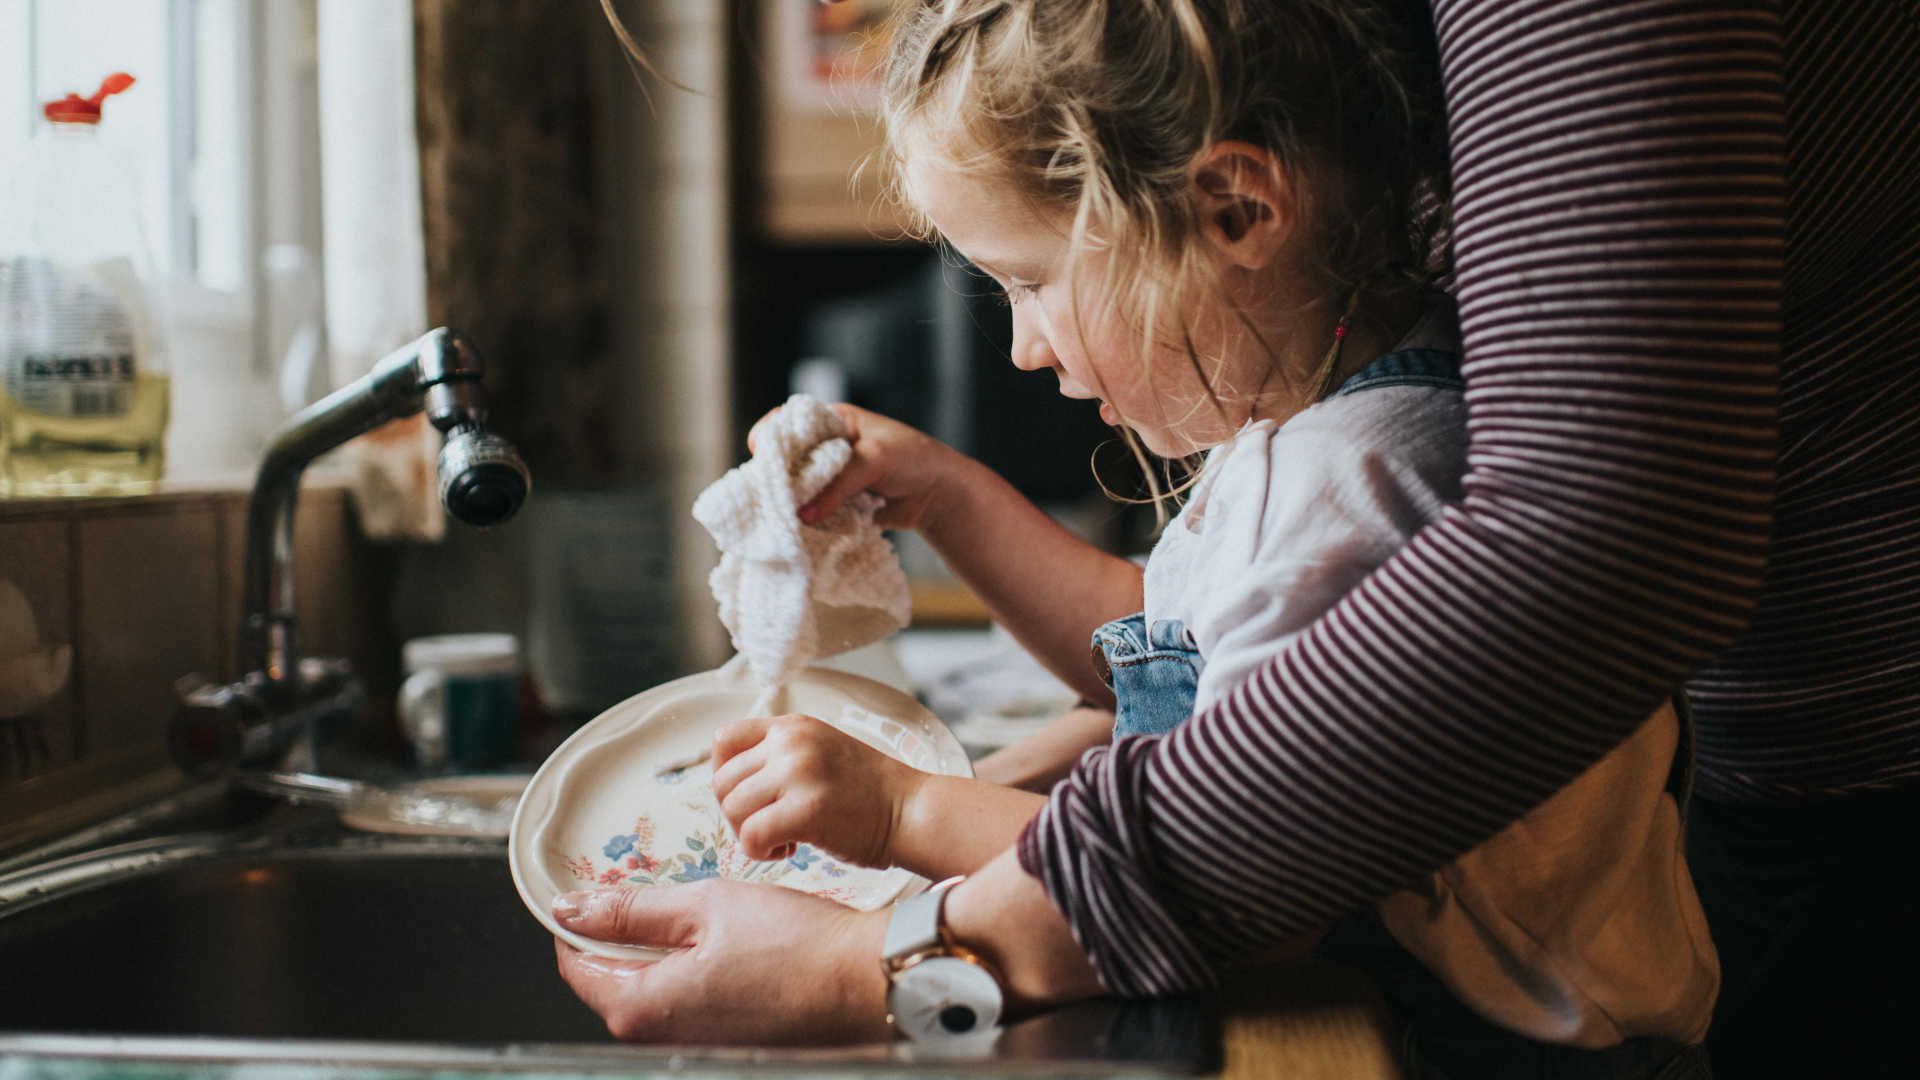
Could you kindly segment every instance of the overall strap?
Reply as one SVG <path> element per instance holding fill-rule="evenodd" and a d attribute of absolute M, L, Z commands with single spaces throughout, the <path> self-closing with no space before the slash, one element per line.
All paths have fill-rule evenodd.
<path fill-rule="evenodd" d="M 1366 390 L 1395 386 L 1421 386 L 1462 391 L 1466 388 L 1460 370 L 1460 358 L 1454 353 L 1443 349 L 1413 348 L 1388 353 L 1378 358 L 1343 382 L 1328 398 L 1336 398 Z"/>

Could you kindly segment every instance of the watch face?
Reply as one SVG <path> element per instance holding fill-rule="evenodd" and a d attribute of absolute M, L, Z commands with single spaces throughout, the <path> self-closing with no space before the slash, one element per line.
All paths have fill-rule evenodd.
<path fill-rule="evenodd" d="M 915 1042 L 934 1042 L 975 1037 L 998 1024 L 1002 1001 L 1001 990 L 992 976 L 978 965 L 952 957 L 930 957 L 897 974 L 888 993 L 888 1006 L 899 1029 Z"/>

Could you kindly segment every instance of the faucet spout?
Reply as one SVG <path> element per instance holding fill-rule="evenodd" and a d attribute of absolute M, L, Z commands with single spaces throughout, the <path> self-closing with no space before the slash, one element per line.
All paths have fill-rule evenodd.
<path fill-rule="evenodd" d="M 480 357 L 471 344 L 455 331 L 439 327 L 379 361 L 369 374 L 294 415 L 275 433 L 257 474 L 248 512 L 245 581 L 246 625 L 242 628 L 240 670 L 263 672 L 270 683 L 294 677 L 299 662 L 292 567 L 293 527 L 301 472 L 316 457 L 391 420 L 425 411 L 432 424 L 449 437 L 440 459 L 440 495 L 454 517 L 484 526 L 504 521 L 516 511 L 530 489 L 530 476 L 511 445 L 484 430 L 486 411 Z"/>
<path fill-rule="evenodd" d="M 422 412 L 447 438 L 439 459 L 439 495 L 451 515 L 482 528 L 506 520 L 518 510 L 532 486 L 529 473 L 511 444 L 485 430 L 486 410 L 479 354 L 461 334 L 440 327 L 380 360 L 369 374 L 297 413 L 274 433 L 256 476 L 248 508 L 245 565 L 245 613 L 239 644 L 240 681 L 227 688 L 199 684 L 184 693 L 173 742 L 182 767 L 199 773 L 231 764 L 236 755 L 256 760 L 285 745 L 289 731 L 305 727 L 316 707 L 334 707 L 359 701 L 357 687 L 342 661 L 303 662 L 298 639 L 293 574 L 294 522 L 301 473 L 316 457 L 387 422 Z"/>

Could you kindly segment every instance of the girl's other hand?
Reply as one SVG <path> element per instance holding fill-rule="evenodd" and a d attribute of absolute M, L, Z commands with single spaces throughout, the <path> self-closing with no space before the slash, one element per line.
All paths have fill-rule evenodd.
<path fill-rule="evenodd" d="M 860 491 L 871 491 L 887 501 L 876 517 L 885 527 L 918 529 L 929 516 L 952 475 L 954 463 L 966 460 L 960 453 L 915 428 L 870 411 L 843 403 L 832 406 L 846 425 L 854 456 L 834 480 L 799 512 L 802 520 L 810 524 L 825 518 Z M 750 452 L 755 445 L 755 435 L 772 412 L 757 423 L 747 439 Z"/>
<path fill-rule="evenodd" d="M 906 805 L 927 775 L 872 748 L 815 718 L 797 715 L 742 720 L 723 728 L 714 741 L 712 786 L 722 810 L 749 858 L 765 860 L 795 844 L 809 843 L 847 861 L 867 867 L 893 866 L 891 846 Z"/>

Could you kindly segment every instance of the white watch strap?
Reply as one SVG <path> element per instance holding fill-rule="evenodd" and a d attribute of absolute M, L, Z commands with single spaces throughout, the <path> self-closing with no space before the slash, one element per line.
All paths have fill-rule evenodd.
<path fill-rule="evenodd" d="M 882 959 L 890 963 L 932 948 L 941 943 L 940 928 L 946 888 L 935 888 L 898 903 L 892 908 L 884 941 Z"/>

